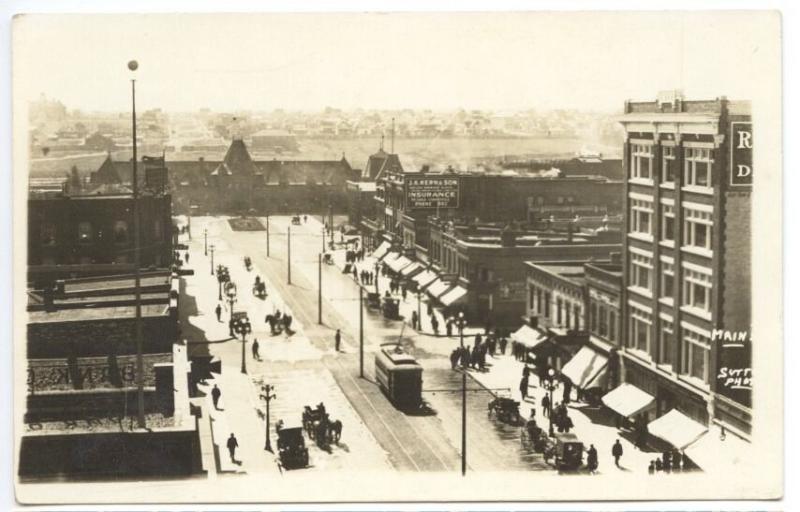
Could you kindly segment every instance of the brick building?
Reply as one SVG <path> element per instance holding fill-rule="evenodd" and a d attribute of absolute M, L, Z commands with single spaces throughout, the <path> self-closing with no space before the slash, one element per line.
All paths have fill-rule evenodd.
<path fill-rule="evenodd" d="M 702 425 L 717 424 L 744 435 L 750 432 L 750 228 L 752 173 L 752 131 L 749 103 L 729 101 L 723 97 L 710 101 L 685 101 L 680 94 L 671 94 L 652 102 L 627 102 L 621 122 L 626 131 L 624 149 L 625 187 L 625 217 L 622 303 L 623 379 L 654 398 L 635 413 L 650 422 L 671 411 L 671 419 L 680 415 Z M 729 378 L 732 369 L 744 379 Z"/>
<path fill-rule="evenodd" d="M 39 283 L 59 278 L 92 274 L 117 274 L 129 271 L 133 262 L 134 238 L 133 197 L 129 187 L 107 183 L 65 193 L 31 193 L 28 202 L 28 279 Z M 144 193 L 139 196 L 140 230 L 140 261 L 143 268 L 152 267 L 163 268 L 171 264 L 173 251 L 172 206 L 170 195 Z"/>
<path fill-rule="evenodd" d="M 196 420 L 189 408 L 189 365 L 185 345 L 178 344 L 178 278 L 165 271 L 143 273 L 141 278 L 142 306 L 144 410 L 148 431 L 136 430 L 138 372 L 135 338 L 134 278 L 130 275 L 108 276 L 58 281 L 54 288 L 28 290 L 27 359 L 27 394 L 18 474 L 23 478 L 117 475 L 188 475 L 198 470 L 199 448 Z M 135 450 L 137 457 L 128 456 Z"/>

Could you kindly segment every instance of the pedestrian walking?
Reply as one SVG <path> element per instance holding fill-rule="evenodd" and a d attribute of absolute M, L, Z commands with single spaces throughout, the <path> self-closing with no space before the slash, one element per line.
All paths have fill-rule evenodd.
<path fill-rule="evenodd" d="M 185 254 L 184 259 L 185 257 L 185 261 L 188 265 L 190 257 L 188 250 Z"/>
<path fill-rule="evenodd" d="M 522 398 L 522 400 L 526 400 L 528 393 L 528 388 L 529 380 L 527 376 L 523 376 L 521 379 L 519 387 Z"/>
<path fill-rule="evenodd" d="M 614 458 L 616 467 L 620 467 L 619 462 L 620 459 L 623 454 L 623 448 L 621 444 L 619 439 L 617 439 L 612 448 L 612 455 Z"/>
<path fill-rule="evenodd" d="M 446 322 L 446 331 L 447 337 L 451 337 L 452 335 L 453 324 L 453 320 L 452 318 L 448 318 Z"/>
<path fill-rule="evenodd" d="M 451 365 L 451 369 L 455 370 L 456 367 L 461 356 L 459 348 L 455 348 L 451 353 L 450 358 Z"/>
<path fill-rule="evenodd" d="M 500 347 L 501 355 L 505 355 L 507 346 L 507 339 L 504 334 L 500 339 L 499 343 Z"/>
<path fill-rule="evenodd" d="M 253 359 L 260 361 L 259 347 L 259 343 L 257 338 L 255 338 L 251 347 L 252 351 Z"/>
<path fill-rule="evenodd" d="M 234 328 L 233 330 L 234 323 L 233 318 L 231 318 L 228 323 L 229 323 L 229 336 L 234 337 Z"/>
<path fill-rule="evenodd" d="M 403 301 L 405 301 L 407 297 L 407 289 L 405 285 L 403 285 L 402 288 L 402 295 Z"/>
<path fill-rule="evenodd" d="M 215 383 L 214 386 L 211 392 L 213 405 L 215 409 L 218 409 L 218 403 L 221 395 L 221 391 Z"/>
<path fill-rule="evenodd" d="M 543 414 L 544 416 L 549 417 L 551 412 L 550 409 L 551 405 L 549 396 L 546 393 L 542 399 L 542 404 Z"/>
<path fill-rule="evenodd" d="M 231 433 L 227 441 L 227 446 L 230 456 L 232 462 L 236 462 L 235 457 L 235 451 L 238 446 L 238 442 L 234 434 L 235 433 Z"/>
<path fill-rule="evenodd" d="M 589 444 L 591 445 L 587 451 L 587 466 L 590 472 L 594 473 L 598 467 L 598 454 L 596 449 L 593 444 Z"/>
<path fill-rule="evenodd" d="M 335 348 L 336 352 L 339 352 L 340 350 L 341 336 L 340 329 L 336 329 L 335 340 Z"/>
<path fill-rule="evenodd" d="M 215 309 L 215 311 L 218 322 L 221 322 L 221 318 L 222 308 L 220 304 L 218 303 Z"/>
<path fill-rule="evenodd" d="M 417 330 L 417 325 L 419 320 L 418 315 L 416 311 L 413 311 L 411 316 L 412 326 L 413 330 Z"/>
<path fill-rule="evenodd" d="M 431 322 L 434 333 L 434 335 L 438 336 L 439 321 L 438 320 L 435 315 L 431 315 Z"/>

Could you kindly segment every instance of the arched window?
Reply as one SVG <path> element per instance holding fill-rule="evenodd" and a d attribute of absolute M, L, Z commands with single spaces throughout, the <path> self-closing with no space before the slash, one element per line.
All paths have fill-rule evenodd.
<path fill-rule="evenodd" d="M 81 243 L 91 243 L 93 238 L 92 226 L 90 222 L 86 221 L 78 223 L 78 241 Z"/>
<path fill-rule="evenodd" d="M 124 243 L 128 241 L 128 226 L 127 222 L 122 220 L 117 220 L 114 225 L 114 239 L 116 243 Z"/>

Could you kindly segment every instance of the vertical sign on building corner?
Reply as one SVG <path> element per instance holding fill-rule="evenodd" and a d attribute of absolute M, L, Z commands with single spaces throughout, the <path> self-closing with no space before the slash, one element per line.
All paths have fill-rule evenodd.
<path fill-rule="evenodd" d="M 731 138 L 730 145 L 731 149 L 730 168 L 730 185 L 735 186 L 752 186 L 753 174 L 752 151 L 753 137 L 752 126 L 752 122 L 731 122 Z"/>

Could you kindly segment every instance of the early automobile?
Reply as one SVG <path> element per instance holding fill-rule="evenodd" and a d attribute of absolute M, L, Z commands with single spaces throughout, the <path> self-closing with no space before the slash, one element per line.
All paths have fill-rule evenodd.
<path fill-rule="evenodd" d="M 559 471 L 566 470 L 578 470 L 582 465 L 584 448 L 583 444 L 574 433 L 556 433 L 554 436 L 555 443 L 545 452 L 547 458 L 553 457 L 554 461 L 554 465 Z"/>
<path fill-rule="evenodd" d="M 368 292 L 367 295 L 367 305 L 369 309 L 380 309 L 381 305 L 381 301 L 380 294 L 375 292 Z"/>
<path fill-rule="evenodd" d="M 296 468 L 300 468 L 308 466 L 309 460 L 308 450 L 305 445 L 302 425 L 291 423 L 287 424 L 280 421 L 277 431 L 278 439 L 277 444 L 280 461 L 282 466 L 287 469 Z"/>
<path fill-rule="evenodd" d="M 394 298 L 390 297 L 384 297 L 382 301 L 382 313 L 385 318 L 395 320 L 400 318 L 399 311 L 399 299 Z"/>
<path fill-rule="evenodd" d="M 496 397 L 488 403 L 488 415 L 490 418 L 494 412 L 497 418 L 506 423 L 514 425 L 518 425 L 521 420 L 519 409 L 520 402 L 508 397 L 501 397 Z"/>

